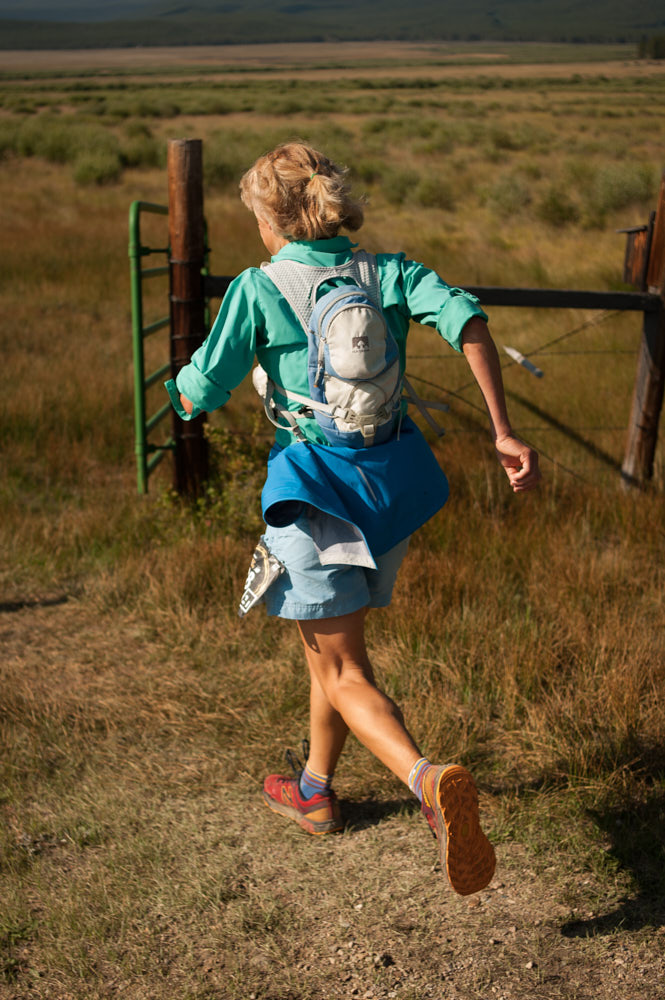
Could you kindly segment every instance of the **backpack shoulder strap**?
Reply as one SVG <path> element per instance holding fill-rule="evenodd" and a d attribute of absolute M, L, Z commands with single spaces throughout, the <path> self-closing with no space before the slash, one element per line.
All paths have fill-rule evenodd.
<path fill-rule="evenodd" d="M 381 307 L 381 291 L 377 260 L 375 255 L 363 250 L 354 253 L 351 263 L 355 272 L 354 276 L 357 283 L 367 291 L 378 307 Z"/>
<path fill-rule="evenodd" d="M 285 260 L 262 264 L 261 268 L 287 300 L 300 320 L 306 333 L 309 328 L 309 323 L 316 299 L 316 293 L 321 284 L 337 277 L 350 277 L 368 292 L 374 301 L 380 306 L 381 300 L 378 268 L 375 256 L 364 251 L 357 251 L 346 264 L 330 267 L 310 265 L 295 261 Z"/>

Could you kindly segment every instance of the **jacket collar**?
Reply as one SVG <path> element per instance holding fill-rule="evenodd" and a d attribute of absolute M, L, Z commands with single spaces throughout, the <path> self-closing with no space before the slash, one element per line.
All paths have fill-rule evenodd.
<path fill-rule="evenodd" d="M 357 246 L 347 236 L 338 236 L 333 238 L 310 241 L 293 241 L 288 243 L 280 249 L 278 253 L 271 257 L 271 261 L 292 260 L 311 265 L 326 266 L 333 266 L 347 261 L 351 255 L 352 249 Z"/>

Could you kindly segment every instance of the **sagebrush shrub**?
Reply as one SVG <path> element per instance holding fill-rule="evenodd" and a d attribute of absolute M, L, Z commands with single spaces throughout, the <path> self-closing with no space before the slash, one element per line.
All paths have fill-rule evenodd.
<path fill-rule="evenodd" d="M 545 222 L 556 227 L 563 227 L 578 220 L 580 215 L 578 207 L 564 188 L 556 185 L 551 185 L 540 200 L 537 206 L 537 215 Z"/>
<path fill-rule="evenodd" d="M 487 196 L 488 204 L 501 216 L 506 217 L 516 214 L 530 204 L 532 199 L 530 188 L 526 180 L 516 174 L 506 174 L 499 178 L 489 191 Z"/>

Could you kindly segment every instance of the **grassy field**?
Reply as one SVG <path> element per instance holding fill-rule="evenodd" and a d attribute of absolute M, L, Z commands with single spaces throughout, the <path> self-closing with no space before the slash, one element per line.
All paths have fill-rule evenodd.
<path fill-rule="evenodd" d="M 300 61 L 293 51 L 247 51 L 245 62 L 137 53 L 121 64 L 58 54 L 47 63 L 0 65 L 0 293 L 3 352 L 0 605 L 0 998 L 4 1000 L 214 1000 L 323 1000 L 327 998 L 614 1000 L 664 997 L 665 646 L 662 442 L 650 489 L 627 493 L 619 480 L 640 332 L 640 316 L 494 309 L 490 321 L 497 343 L 519 348 L 546 372 L 537 380 L 503 356 L 513 424 L 541 450 L 544 481 L 538 494 L 514 499 L 491 453 L 484 415 L 464 363 L 427 331 L 413 329 L 409 372 L 420 387 L 450 403 L 444 439 L 434 445 L 453 487 L 450 503 L 413 541 L 391 609 L 369 619 L 369 635 L 377 672 L 427 753 L 472 767 L 500 865 L 491 888 L 468 902 L 447 893 L 429 834 L 405 790 L 352 740 L 337 778 L 348 829 L 333 841 L 310 840 L 262 807 L 260 783 L 307 734 L 307 702 L 302 655 L 292 625 L 267 620 L 260 609 L 241 622 L 235 611 L 260 522 L 258 498 L 270 435 L 247 385 L 213 419 L 216 472 L 206 498 L 194 506 L 172 497 L 165 465 L 154 475 L 147 498 L 136 496 L 126 218 L 131 200 L 166 201 L 165 148 L 168 137 L 203 137 L 212 272 L 231 275 L 263 258 L 253 222 L 235 194 L 238 176 L 253 157 L 277 140 L 301 134 L 348 163 L 369 204 L 362 242 L 370 249 L 402 250 L 440 270 L 451 284 L 620 289 L 625 237 L 615 231 L 647 221 L 662 170 L 664 69 L 617 61 L 532 66 L 447 51 L 374 50 L 371 72 L 345 47 Z M 165 289 L 154 289 L 149 308 L 165 311 Z M 163 246 L 158 218 L 145 236 Z"/>

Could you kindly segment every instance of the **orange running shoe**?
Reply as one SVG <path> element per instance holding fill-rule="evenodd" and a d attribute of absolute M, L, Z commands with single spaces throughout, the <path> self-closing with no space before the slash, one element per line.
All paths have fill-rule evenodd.
<path fill-rule="evenodd" d="M 307 832 L 314 835 L 321 835 L 343 831 L 343 823 L 339 806 L 335 793 L 331 791 L 325 795 L 317 793 L 307 800 L 301 795 L 297 778 L 291 779 L 278 775 L 269 775 L 264 781 L 263 797 L 266 804 L 275 812 L 294 820 Z"/>
<path fill-rule="evenodd" d="M 494 848 L 480 828 L 477 790 L 471 774 L 460 765 L 433 766 L 426 772 L 422 787 L 422 811 L 437 837 L 442 866 L 454 891 L 463 896 L 480 891 L 489 884 L 494 874 L 496 862 Z"/>

